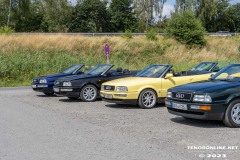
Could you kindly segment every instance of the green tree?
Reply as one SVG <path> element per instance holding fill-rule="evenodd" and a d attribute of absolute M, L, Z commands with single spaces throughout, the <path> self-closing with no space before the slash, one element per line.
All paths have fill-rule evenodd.
<path fill-rule="evenodd" d="M 110 28 L 108 18 L 109 20 L 106 8 L 106 3 L 99 0 L 83 0 L 83 2 L 80 2 L 77 4 L 73 13 L 71 27 L 70 25 L 69 31 L 72 32 L 105 32 L 110 31 Z"/>
<path fill-rule="evenodd" d="M 73 7 L 69 4 L 67 0 L 42 0 L 44 1 L 38 0 L 38 5 L 40 12 L 42 12 L 44 16 L 43 18 L 42 27 L 44 27 L 49 32 L 67 32 L 68 28 L 68 27 L 70 24 L 71 16 L 73 11 Z"/>
<path fill-rule="evenodd" d="M 240 11 L 239 3 L 231 6 L 229 2 L 229 0 L 201 0 L 198 7 L 196 11 L 196 15 L 208 32 L 216 32 L 221 30 L 224 31 L 229 31 L 234 32 L 239 30 L 239 25 Z"/>
<path fill-rule="evenodd" d="M 138 20 L 139 20 L 138 24 L 139 26 L 139 30 L 142 31 L 146 31 L 148 27 L 152 25 L 154 21 L 154 17 L 162 18 L 162 12 L 164 3 L 168 0 L 134 0 L 134 5 L 135 11 L 137 15 Z"/>
<path fill-rule="evenodd" d="M 240 13 L 236 10 L 232 8 L 234 10 L 228 9 L 232 7 L 231 6 L 229 2 L 229 0 L 176 0 L 175 11 L 174 15 L 175 14 L 181 14 L 181 12 L 183 12 L 187 10 L 193 11 L 194 12 L 196 17 L 200 20 L 208 32 L 215 32 L 221 30 L 235 31 L 234 30 L 234 25 L 236 30 L 236 23 L 233 17 Z"/>
<path fill-rule="evenodd" d="M 197 7 L 199 2 L 201 1 L 199 0 L 176 0 L 175 7 L 175 13 L 181 13 L 183 11 L 189 10 L 194 12 L 195 11 Z"/>
<path fill-rule="evenodd" d="M 166 31 L 168 35 L 172 36 L 178 41 L 181 43 L 188 45 L 190 47 L 198 46 L 202 46 L 206 44 L 206 40 L 204 38 L 205 29 L 202 27 L 201 22 L 197 19 L 196 19 L 194 14 L 190 11 L 185 11 L 180 14 L 175 14 L 169 21 L 169 23 Z"/>
<path fill-rule="evenodd" d="M 229 31 L 234 32 L 240 32 L 240 3 L 233 5 L 228 8 L 225 13 L 229 16 L 228 17 L 226 20 L 228 25 Z"/>
<path fill-rule="evenodd" d="M 43 16 L 42 14 L 35 11 L 34 9 L 35 7 L 31 0 L 20 0 L 16 1 L 17 0 L 13 1 L 13 5 L 12 8 L 13 14 L 12 18 L 14 22 L 15 31 L 20 32 L 26 32 L 37 31 L 41 30 L 41 25 Z"/>
<path fill-rule="evenodd" d="M 7 25 L 7 20 L 9 7 L 10 1 L 8 0 L 1 0 L 0 3 L 0 27 L 3 26 Z"/>
<path fill-rule="evenodd" d="M 0 25 L 7 23 L 8 15 L 11 15 L 10 18 L 10 26 L 14 28 L 16 31 L 21 32 L 44 31 L 47 32 L 66 32 L 68 28 L 67 27 L 70 21 L 70 16 L 71 18 L 73 8 L 68 2 L 68 0 L 2 0 L 0 3 Z M 10 14 L 9 13 L 9 3 L 11 2 Z"/>
<path fill-rule="evenodd" d="M 217 24 L 215 24 L 218 10 L 217 5 L 217 1 L 213 0 L 203 0 L 199 2 L 199 6 L 197 10 L 196 9 L 196 14 L 197 18 L 201 21 L 203 25 L 206 29 L 207 31 L 211 31 L 210 32 L 215 30 L 215 25 Z"/>
<path fill-rule="evenodd" d="M 227 9 L 228 9 L 230 5 L 229 0 L 218 0 L 217 3 L 217 16 L 215 18 L 215 22 L 213 26 L 213 31 L 217 31 L 224 30 L 222 31 L 227 31 L 231 30 L 229 28 L 229 20 L 231 19 L 229 14 L 227 13 Z"/>
<path fill-rule="evenodd" d="M 134 29 L 136 22 L 136 18 L 133 12 L 133 8 L 131 7 L 132 1 L 133 0 L 120 0 L 122 1 L 116 0 L 112 0 L 112 1 L 109 8 L 110 16 L 110 22 L 112 26 L 112 30 L 110 30 L 116 32 L 120 31 L 124 31 L 128 29 L 133 30 L 135 30 Z"/>

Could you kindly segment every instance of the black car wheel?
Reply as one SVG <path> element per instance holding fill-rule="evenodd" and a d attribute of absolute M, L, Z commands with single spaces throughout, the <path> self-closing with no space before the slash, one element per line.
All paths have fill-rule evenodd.
<path fill-rule="evenodd" d="M 240 98 L 239 100 L 235 100 L 230 103 L 225 113 L 225 115 L 223 121 L 226 126 L 234 128 L 240 127 Z"/>
<path fill-rule="evenodd" d="M 155 107 L 155 106 L 157 102 L 157 96 L 155 92 L 156 91 L 154 91 L 151 89 L 146 89 L 142 91 L 139 97 L 138 102 L 139 106 L 144 109 L 149 109 Z"/>
<path fill-rule="evenodd" d="M 78 97 L 67 97 L 72 100 L 76 100 L 80 98 Z"/>
<path fill-rule="evenodd" d="M 97 88 L 93 85 L 87 85 L 83 87 L 81 91 L 80 96 L 81 100 L 87 102 L 92 102 L 96 100 L 97 96 Z"/>
<path fill-rule="evenodd" d="M 54 95 L 54 92 L 50 92 L 52 93 L 44 93 L 45 95 L 50 96 Z"/>

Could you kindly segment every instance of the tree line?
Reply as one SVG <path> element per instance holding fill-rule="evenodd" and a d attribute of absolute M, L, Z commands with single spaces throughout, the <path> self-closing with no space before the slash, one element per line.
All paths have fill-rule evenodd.
<path fill-rule="evenodd" d="M 205 30 L 209 32 L 214 32 L 222 30 L 233 32 L 240 32 L 240 3 L 231 5 L 229 0 L 176 0 L 174 11 L 171 13 L 171 17 L 162 16 L 163 7 L 167 0 L 87 0 L 78 0 L 76 4 L 71 3 L 69 0 L 0 0 L 0 27 L 5 26 L 11 27 L 15 32 L 124 32 L 128 30 L 132 32 L 143 32 L 152 29 L 158 32 L 163 32 L 168 26 L 169 22 L 174 16 L 183 14 L 185 12 L 192 12 L 195 18 L 200 21 Z"/>

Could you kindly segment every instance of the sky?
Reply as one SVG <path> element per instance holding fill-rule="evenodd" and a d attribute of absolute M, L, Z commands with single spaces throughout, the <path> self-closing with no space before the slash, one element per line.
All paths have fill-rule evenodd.
<path fill-rule="evenodd" d="M 167 15 L 165 16 L 170 17 L 170 14 L 172 10 L 173 12 L 175 1 L 177 0 L 167 0 L 165 4 L 164 3 L 163 12 L 163 16 Z M 240 0 L 230 0 L 230 3 L 233 4 L 240 3 Z"/>

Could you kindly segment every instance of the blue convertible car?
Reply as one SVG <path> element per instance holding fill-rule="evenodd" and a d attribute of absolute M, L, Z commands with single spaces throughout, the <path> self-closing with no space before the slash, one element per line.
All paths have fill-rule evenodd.
<path fill-rule="evenodd" d="M 62 72 L 62 73 L 50 75 L 37 77 L 32 80 L 32 87 L 34 91 L 42 92 L 46 95 L 53 95 L 54 93 L 53 89 L 54 83 L 55 80 L 62 77 L 75 75 L 79 75 L 84 73 L 84 72 L 80 70 L 85 66 L 81 64 L 75 64 L 73 65 Z"/>

